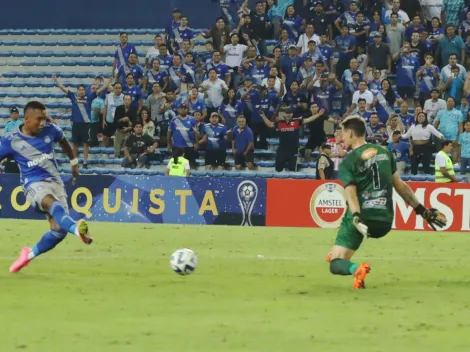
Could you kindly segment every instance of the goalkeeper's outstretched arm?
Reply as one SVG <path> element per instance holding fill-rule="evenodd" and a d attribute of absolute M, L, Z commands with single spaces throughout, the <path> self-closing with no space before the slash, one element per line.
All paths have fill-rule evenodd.
<path fill-rule="evenodd" d="M 396 171 L 393 175 L 393 185 L 398 194 L 409 204 L 415 209 L 420 205 L 419 201 L 417 200 L 416 196 L 409 186 L 402 180 L 401 179 L 397 172 Z"/>
<path fill-rule="evenodd" d="M 422 216 L 425 221 L 430 225 L 433 230 L 436 230 L 436 226 L 440 228 L 446 226 L 447 220 L 444 215 L 439 212 L 438 210 L 433 208 L 427 209 L 421 204 L 419 202 L 414 193 L 408 185 L 404 182 L 401 179 L 396 171 L 393 175 L 393 185 L 398 194 L 409 204 L 412 206 L 416 213 L 418 215 Z"/>

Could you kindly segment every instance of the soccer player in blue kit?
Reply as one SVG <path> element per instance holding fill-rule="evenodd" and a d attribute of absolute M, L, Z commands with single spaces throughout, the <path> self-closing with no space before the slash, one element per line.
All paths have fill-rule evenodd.
<path fill-rule="evenodd" d="M 74 180 L 79 174 L 78 162 L 73 153 L 72 147 L 61 129 L 57 126 L 48 122 L 45 105 L 37 101 L 31 101 L 24 107 L 24 123 L 18 129 L 3 137 L 0 142 L 0 161 L 6 157 L 10 157 L 17 162 L 20 170 L 20 178 L 27 200 L 35 207 L 37 211 L 45 214 L 50 224 L 50 230 L 46 232 L 37 244 L 33 248 L 24 247 L 19 257 L 10 267 L 10 272 L 17 272 L 29 264 L 32 259 L 52 249 L 65 238 L 68 232 L 77 236 L 87 245 L 92 244 L 92 238 L 89 233 L 86 220 L 74 221 L 69 215 L 65 188 L 58 171 L 53 149 L 56 141 L 70 160 Z"/>

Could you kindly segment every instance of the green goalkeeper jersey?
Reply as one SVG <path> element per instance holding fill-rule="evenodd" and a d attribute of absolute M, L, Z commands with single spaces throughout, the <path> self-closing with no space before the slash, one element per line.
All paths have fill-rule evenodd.
<path fill-rule="evenodd" d="M 340 165 L 339 170 L 339 176 L 345 188 L 349 185 L 356 185 L 357 189 L 357 194 L 361 210 L 361 215 L 364 220 L 392 222 L 394 217 L 393 198 L 393 180 L 392 176 L 396 171 L 396 163 L 390 150 L 379 145 L 373 144 L 366 144 L 348 153 Z"/>

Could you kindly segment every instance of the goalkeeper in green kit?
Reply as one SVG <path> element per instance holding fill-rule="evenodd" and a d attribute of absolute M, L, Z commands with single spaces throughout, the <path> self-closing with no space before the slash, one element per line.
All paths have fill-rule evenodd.
<path fill-rule="evenodd" d="M 344 143 L 351 150 L 340 165 L 339 175 L 345 190 L 348 209 L 339 229 L 334 246 L 327 259 L 330 263 L 330 272 L 335 275 L 353 275 L 354 279 L 353 288 L 360 289 L 365 288 L 365 279 L 371 268 L 369 263 L 355 264 L 350 261 L 356 250 L 358 250 L 364 238 L 380 238 L 386 235 L 391 230 L 394 217 L 393 196 L 393 188 L 408 203 L 412 206 L 417 214 L 423 217 L 434 230 L 438 227 L 446 226 L 446 218 L 436 209 L 427 209 L 419 203 L 415 195 L 408 185 L 402 181 L 396 170 L 396 166 L 393 155 L 387 148 L 374 144 L 370 144 L 365 141 L 366 131 L 365 121 L 360 116 L 354 115 L 347 118 L 342 122 Z"/>

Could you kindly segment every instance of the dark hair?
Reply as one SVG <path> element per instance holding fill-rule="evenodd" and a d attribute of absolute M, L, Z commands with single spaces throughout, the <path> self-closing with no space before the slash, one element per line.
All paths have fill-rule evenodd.
<path fill-rule="evenodd" d="M 342 123 L 343 129 L 344 130 L 351 130 L 356 137 L 364 137 L 366 134 L 366 128 L 364 120 L 363 120 L 359 118 L 349 118 L 351 119 L 347 119 Z"/>
<path fill-rule="evenodd" d="M 132 73 L 128 73 L 127 75 L 126 73 L 126 80 L 130 75 L 133 79 L 134 77 Z"/>
<path fill-rule="evenodd" d="M 296 16 L 296 14 L 295 7 L 293 5 L 289 5 L 289 7 L 288 5 L 285 11 L 284 17 L 282 18 L 286 19 L 288 15 L 287 11 L 291 6 L 294 10 L 294 16 Z"/>
<path fill-rule="evenodd" d="M 331 149 L 331 145 L 327 143 L 323 143 L 321 146 L 321 149 Z"/>
<path fill-rule="evenodd" d="M 42 103 L 38 101 L 31 101 L 27 103 L 24 108 L 24 115 L 26 115 L 27 110 L 46 110 L 46 106 Z"/>
<path fill-rule="evenodd" d="M 158 38 L 162 38 L 163 37 L 159 34 L 158 34 L 156 35 L 155 35 L 154 39 Z"/>
<path fill-rule="evenodd" d="M 184 148 L 174 147 L 172 153 L 173 159 L 175 164 L 179 163 L 178 162 L 178 158 L 184 155 Z"/>
<path fill-rule="evenodd" d="M 234 88 L 230 88 L 227 92 L 227 93 L 224 98 L 223 103 L 225 105 L 229 105 L 235 106 L 237 103 L 236 93 L 237 93 Z M 230 99 L 228 94 L 231 90 L 234 91 L 235 94 L 233 98 L 231 99 Z"/>
<path fill-rule="evenodd" d="M 128 35 L 128 33 L 124 31 L 122 31 L 122 33 L 121 31 L 119 35 L 120 37 L 125 34 L 126 35 Z"/>
<path fill-rule="evenodd" d="M 460 73 L 460 68 L 457 66 L 452 66 L 451 68 L 451 72 L 453 70 L 458 70 Z"/>
<path fill-rule="evenodd" d="M 188 21 L 188 16 L 184 15 L 180 17 L 182 18 L 180 19 L 186 18 Z"/>
<path fill-rule="evenodd" d="M 387 81 L 389 84 L 389 88 L 385 95 L 385 98 L 389 105 L 393 107 L 396 101 L 396 97 L 392 87 L 392 85 L 389 79 L 385 78 L 386 79 L 383 79 L 381 83 L 381 88 L 382 86 L 384 81 Z"/>
<path fill-rule="evenodd" d="M 167 47 L 166 43 L 161 43 L 159 46 L 159 48 L 163 47 Z"/>
<path fill-rule="evenodd" d="M 116 85 L 121 85 L 122 88 L 122 83 L 118 81 L 119 82 L 115 82 L 113 85 L 114 88 Z"/>
<path fill-rule="evenodd" d="M 234 32 L 230 34 L 230 39 L 232 39 L 232 37 L 236 35 L 238 37 L 240 37 L 238 33 L 239 32 Z"/>
<path fill-rule="evenodd" d="M 141 108 L 139 115 L 139 120 L 143 123 L 145 122 L 143 118 L 143 112 L 146 111 L 147 113 L 148 120 L 152 120 L 150 118 L 150 112 L 148 108 L 144 106 L 144 107 Z"/>
<path fill-rule="evenodd" d="M 83 84 L 81 84 L 77 87 L 80 88 L 84 88 L 82 89 L 86 90 L 86 86 Z"/>
<path fill-rule="evenodd" d="M 441 149 L 442 149 L 448 145 L 453 143 L 452 140 L 444 140 L 446 141 L 442 141 L 441 144 Z"/>
<path fill-rule="evenodd" d="M 212 69 L 209 69 L 208 73 L 210 73 L 212 71 L 216 72 L 217 74 L 217 72 L 214 68 L 210 68 Z"/>
<path fill-rule="evenodd" d="M 309 40 L 308 43 L 308 45 L 313 44 L 317 45 L 315 44 L 317 43 L 313 40 Z"/>
<path fill-rule="evenodd" d="M 362 102 L 366 103 L 366 100 L 363 98 L 359 98 L 358 100 L 358 104 Z"/>
<path fill-rule="evenodd" d="M 447 32 L 447 29 L 452 28 L 450 27 L 454 28 L 456 27 L 452 24 L 447 24 L 445 28 Z"/>
<path fill-rule="evenodd" d="M 392 12 L 390 16 L 390 18 L 393 16 L 397 16 L 395 17 L 399 18 L 399 16 L 397 12 Z"/>
<path fill-rule="evenodd" d="M 422 124 L 422 128 L 425 128 L 429 123 L 427 116 L 428 115 L 424 112 L 419 112 L 421 113 L 418 113 L 415 119 L 415 125 L 416 127 L 419 123 L 418 120 L 419 115 L 424 114 L 425 119 L 423 123 Z"/>

